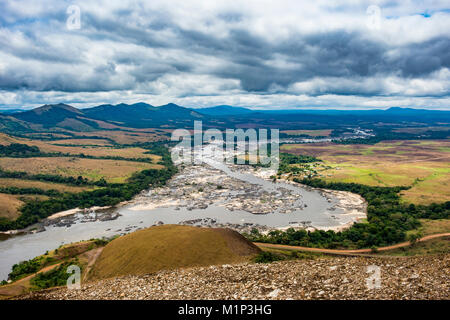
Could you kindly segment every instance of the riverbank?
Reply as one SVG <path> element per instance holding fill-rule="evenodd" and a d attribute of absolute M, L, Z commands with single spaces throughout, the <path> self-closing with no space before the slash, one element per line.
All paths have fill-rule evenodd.
<path fill-rule="evenodd" d="M 308 226 L 309 227 L 299 226 L 296 228 L 303 228 L 310 231 L 319 230 L 340 232 L 349 228 L 355 223 L 360 222 L 365 219 L 367 219 L 367 201 L 360 195 L 346 191 L 330 190 L 329 189 L 315 188 L 308 186 L 286 179 L 282 179 L 282 181 L 298 187 L 299 186 L 307 190 L 315 190 L 321 193 L 321 195 L 325 197 L 329 203 L 336 201 L 330 210 L 343 210 L 338 216 L 351 216 L 351 220 L 336 226 L 325 227 L 325 226 L 320 227 Z M 253 174 L 256 176 L 271 182 L 276 174 L 276 170 L 261 168 L 253 168 Z M 278 229 L 283 231 L 293 226 L 286 226 L 288 227 L 278 228 Z"/>

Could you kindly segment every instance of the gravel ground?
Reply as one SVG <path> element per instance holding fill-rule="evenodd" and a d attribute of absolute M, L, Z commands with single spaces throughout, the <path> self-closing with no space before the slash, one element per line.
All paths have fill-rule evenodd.
<path fill-rule="evenodd" d="M 269 264 L 248 264 L 228 265 L 159 272 L 151 275 L 131 276 L 83 284 L 81 290 L 70 290 L 63 288 L 31 293 L 20 298 L 25 299 L 445 299 L 450 300 L 450 254 L 433 256 L 406 258 L 370 258 L 358 257 L 324 258 L 313 260 L 295 260 L 276 262 Z M 367 278 L 375 274 L 367 272 L 370 265 L 380 266 L 380 288 L 368 289 Z"/>

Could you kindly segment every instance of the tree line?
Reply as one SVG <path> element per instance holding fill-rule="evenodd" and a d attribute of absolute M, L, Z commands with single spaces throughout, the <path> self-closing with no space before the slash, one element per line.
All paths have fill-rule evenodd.
<path fill-rule="evenodd" d="M 6 194 L 19 195 L 44 195 L 52 197 L 61 195 L 62 194 L 58 191 L 53 189 L 48 190 L 44 190 L 39 188 L 33 187 L 28 188 L 8 187 L 0 187 L 0 193 Z"/>
<path fill-rule="evenodd" d="M 0 156 L 14 157 L 35 156 L 41 153 L 37 146 L 30 146 L 25 144 L 13 143 L 14 144 L 6 145 L 7 146 L 0 145 Z"/>
<path fill-rule="evenodd" d="M 101 187 L 106 186 L 107 182 L 103 177 L 96 181 L 90 180 L 81 176 L 76 177 L 68 176 L 69 177 L 59 175 L 49 174 L 30 174 L 26 172 L 18 171 L 10 171 L 4 170 L 0 167 L 0 178 L 10 178 L 28 180 L 42 181 L 56 183 L 60 183 L 75 186 L 99 186 Z"/>

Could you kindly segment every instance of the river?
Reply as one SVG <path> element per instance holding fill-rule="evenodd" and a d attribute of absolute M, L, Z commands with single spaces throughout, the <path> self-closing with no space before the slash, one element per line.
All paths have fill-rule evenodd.
<path fill-rule="evenodd" d="M 41 232 L 10 236 L 0 235 L 0 280 L 6 279 L 13 264 L 38 256 L 63 244 L 94 238 L 110 237 L 114 235 L 127 233 L 159 223 L 170 224 L 187 223 L 196 224 L 202 219 L 200 224 L 213 226 L 246 225 L 247 227 L 255 225 L 271 228 L 285 228 L 291 226 L 307 225 L 322 229 L 337 227 L 351 223 L 362 216 L 362 209 L 357 212 L 352 212 L 344 208 L 337 197 L 320 191 L 284 182 L 273 182 L 259 177 L 250 170 L 232 170 L 225 165 L 205 160 L 205 164 L 201 166 L 186 167 L 171 181 L 167 187 L 142 193 L 128 204 L 114 209 L 120 214 L 117 219 L 104 221 L 92 221 L 85 219 L 86 214 L 80 213 L 71 216 L 72 222 L 66 226 L 49 225 Z M 259 208 L 259 215 L 249 209 Z M 266 196 L 266 202 L 258 201 Z M 214 184 L 220 182 L 220 189 Z M 196 181 L 195 187 L 189 182 Z"/>

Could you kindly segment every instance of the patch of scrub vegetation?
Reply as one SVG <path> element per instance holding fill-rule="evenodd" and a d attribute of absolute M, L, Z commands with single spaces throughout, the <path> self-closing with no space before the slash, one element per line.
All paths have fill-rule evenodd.
<path fill-rule="evenodd" d="M 0 156 L 4 157 L 5 156 L 13 156 L 13 157 L 17 156 L 21 157 L 26 156 L 32 156 L 39 155 L 40 151 L 37 147 L 33 146 L 29 146 L 25 144 L 21 144 L 13 143 L 15 144 L 5 145 L 0 145 Z"/>
<path fill-rule="evenodd" d="M 253 259 L 253 262 L 258 263 L 272 263 L 270 262 L 285 260 L 285 258 L 281 255 L 272 252 L 266 251 L 264 251 L 260 253 Z"/>
<path fill-rule="evenodd" d="M 315 259 L 319 257 L 323 257 L 323 255 L 319 253 L 301 252 L 293 250 L 284 250 L 268 248 L 263 248 L 263 251 L 256 256 L 253 260 L 253 262 L 258 263 L 270 263 L 276 261 L 280 261 L 298 259 L 296 260 L 309 259 Z"/>
<path fill-rule="evenodd" d="M 67 284 L 67 280 L 72 274 L 67 272 L 69 266 L 74 265 L 79 266 L 81 271 L 79 260 L 75 258 L 63 263 L 52 269 L 46 272 L 40 272 L 34 277 L 30 280 L 30 285 L 31 283 L 33 289 L 44 289 L 59 286 L 63 286 Z"/>
<path fill-rule="evenodd" d="M 23 261 L 17 264 L 13 265 L 12 270 L 8 275 L 8 279 L 12 281 L 16 281 L 28 275 L 35 273 L 44 267 L 44 266 L 54 262 L 54 258 L 46 255 L 42 255 L 44 256 L 39 256 L 27 261 Z"/>
<path fill-rule="evenodd" d="M 48 251 L 44 254 L 36 257 L 32 259 L 15 264 L 8 276 L 8 279 L 14 282 L 32 274 L 36 273 L 42 269 L 49 266 L 75 259 L 81 254 L 96 248 L 105 246 L 111 239 L 92 239 L 87 241 L 83 241 L 62 245 L 58 248 L 54 250 Z"/>
<path fill-rule="evenodd" d="M 280 153 L 280 161 L 279 165 L 278 174 L 279 175 L 286 173 L 295 173 L 306 172 L 308 169 L 311 173 L 311 169 L 314 173 L 313 167 L 309 164 L 317 162 L 321 162 L 321 160 L 313 156 L 305 155 L 301 155 L 286 153 Z"/>

